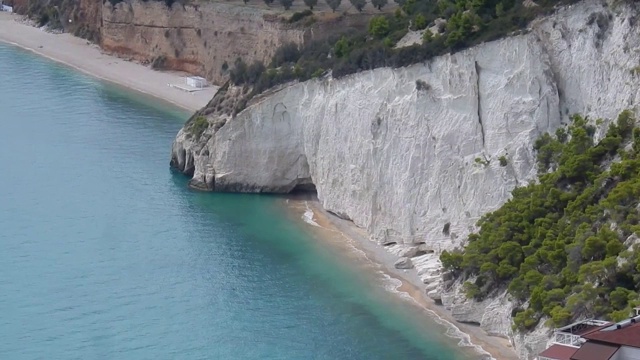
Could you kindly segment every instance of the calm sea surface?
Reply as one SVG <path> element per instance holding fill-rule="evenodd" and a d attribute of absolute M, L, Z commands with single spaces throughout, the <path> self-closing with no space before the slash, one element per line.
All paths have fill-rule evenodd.
<path fill-rule="evenodd" d="M 444 336 L 445 329 L 433 323 L 367 277 L 312 240 L 302 227 L 283 214 L 278 198 L 264 196 L 196 193 L 187 189 L 185 178 L 168 170 L 170 143 L 188 115 L 90 78 L 16 48 L 0 45 L 0 359 L 436 359 L 466 359 L 453 340 Z"/>

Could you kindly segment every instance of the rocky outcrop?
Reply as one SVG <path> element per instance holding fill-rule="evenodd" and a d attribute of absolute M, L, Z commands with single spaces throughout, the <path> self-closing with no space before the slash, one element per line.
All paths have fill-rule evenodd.
<path fill-rule="evenodd" d="M 459 322 L 466 323 L 476 324 L 482 327 L 489 335 L 507 338 L 511 335 L 511 328 L 510 313 L 512 306 L 505 291 L 494 297 L 485 299 L 482 301 L 469 301 L 461 292 L 449 294 L 443 298 L 443 305 L 450 310 L 453 317 Z"/>
<path fill-rule="evenodd" d="M 511 306 L 505 294 L 474 304 L 461 295 L 460 287 L 439 274 L 437 255 L 441 250 L 460 247 L 480 216 L 504 204 L 513 188 L 536 179 L 533 143 L 540 134 L 554 131 L 575 112 L 593 118 L 612 118 L 623 110 L 640 104 L 640 78 L 634 70 L 640 65 L 640 33 L 636 32 L 638 10 L 626 2 L 606 3 L 590 0 L 559 10 L 555 15 L 536 21 L 526 33 L 400 69 L 381 68 L 338 79 L 326 78 L 290 85 L 259 98 L 219 128 L 210 127 L 197 137 L 186 128 L 180 131 L 172 148 L 172 165 L 193 175 L 192 184 L 216 191 L 288 192 L 302 185 L 314 185 L 324 208 L 366 229 L 374 240 L 392 249 L 420 246 L 424 251 L 404 253 L 420 276 L 430 297 L 451 309 L 459 320 L 477 323 L 490 334 L 510 337 L 522 359 L 534 356 L 547 330 L 541 327 L 539 337 L 511 333 Z"/>

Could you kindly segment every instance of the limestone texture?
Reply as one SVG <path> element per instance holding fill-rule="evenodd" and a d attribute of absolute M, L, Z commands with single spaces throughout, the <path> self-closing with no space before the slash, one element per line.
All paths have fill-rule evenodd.
<path fill-rule="evenodd" d="M 490 334 L 510 338 L 521 359 L 532 358 L 548 338 L 548 329 L 541 328 L 531 336 L 511 333 L 511 305 L 505 292 L 477 304 L 462 297 L 459 284 L 439 273 L 438 253 L 462 246 L 479 218 L 508 201 L 512 189 L 537 179 L 533 142 L 544 132 L 552 132 L 569 121 L 570 114 L 579 113 L 592 118 L 614 119 L 622 109 L 635 109 L 640 102 L 640 75 L 633 72 L 640 64 L 640 34 L 637 30 L 638 9 L 631 3 L 588 0 L 558 10 L 555 14 L 535 21 L 524 33 L 403 68 L 381 68 L 336 79 L 329 77 L 289 85 L 264 95 L 221 126 L 210 127 L 198 138 L 183 127 L 172 146 L 172 165 L 189 174 L 195 187 L 217 191 L 264 192 L 287 193 L 300 186 L 315 186 L 321 204 L 327 210 L 367 230 L 373 240 L 381 244 L 410 248 L 418 246 L 424 251 L 403 250 L 422 279 L 428 296 L 452 310 L 459 320 L 477 323 Z M 498 159 L 503 156 L 508 160 L 504 167 Z M 417 80 L 428 84 L 417 89 Z"/>

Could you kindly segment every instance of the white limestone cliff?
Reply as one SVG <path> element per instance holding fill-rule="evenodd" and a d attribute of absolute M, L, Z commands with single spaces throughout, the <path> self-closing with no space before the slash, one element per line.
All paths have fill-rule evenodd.
<path fill-rule="evenodd" d="M 540 134 L 554 131 L 575 112 L 594 118 L 613 118 L 623 109 L 634 108 L 640 103 L 640 75 L 634 71 L 640 64 L 640 35 L 636 22 L 640 12 L 628 4 L 589 0 L 560 10 L 554 15 L 534 22 L 527 33 L 485 44 L 454 54 L 438 57 L 424 63 L 398 69 L 382 68 L 337 79 L 328 78 L 289 85 L 251 103 L 246 109 L 220 127 L 210 127 L 198 141 L 183 128 L 173 144 L 172 164 L 179 169 L 194 173 L 192 183 L 217 191 L 289 192 L 299 185 L 314 184 L 323 207 L 367 230 L 372 239 L 382 244 L 423 248 L 407 257 L 423 279 L 428 295 L 451 309 L 460 321 L 478 322 L 490 334 L 512 338 L 520 358 L 531 358 L 543 344 L 545 330 L 541 328 L 535 338 L 512 334 L 510 327 L 511 305 L 505 295 L 473 305 L 459 295 L 459 288 L 444 292 L 439 275 L 437 253 L 462 245 L 480 216 L 501 206 L 509 197 L 512 189 L 535 179 L 536 173 L 533 143 Z M 506 166 L 498 161 L 504 155 Z"/>

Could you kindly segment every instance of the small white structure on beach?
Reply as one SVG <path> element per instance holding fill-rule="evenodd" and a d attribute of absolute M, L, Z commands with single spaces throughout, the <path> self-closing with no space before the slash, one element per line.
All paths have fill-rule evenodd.
<path fill-rule="evenodd" d="M 13 10 L 12 6 L 11 6 L 4 4 L 4 0 L 0 0 L 0 11 L 12 13 L 13 11 Z"/>
<path fill-rule="evenodd" d="M 190 93 L 194 93 L 200 91 L 202 91 L 209 86 L 206 79 L 202 77 L 196 76 L 184 76 L 184 83 L 173 84 L 169 83 L 168 86 L 174 88 Z"/>
<path fill-rule="evenodd" d="M 186 76 L 185 79 L 186 85 L 195 88 L 201 89 L 207 86 L 207 82 L 205 78 L 197 76 Z"/>

